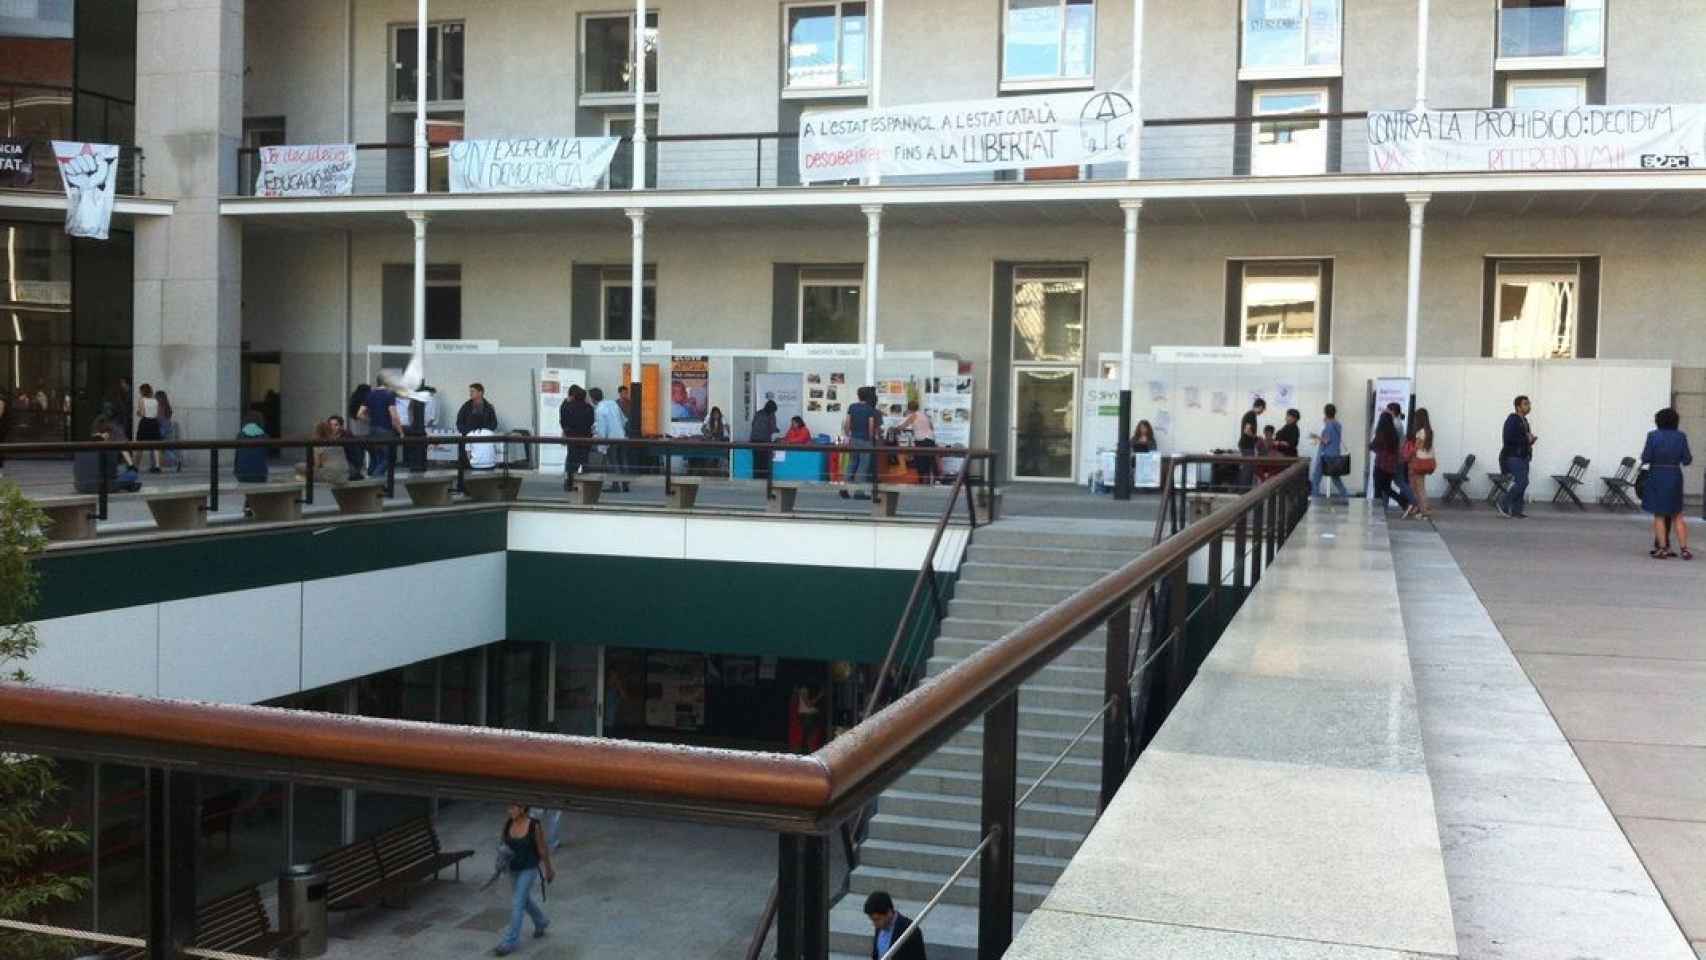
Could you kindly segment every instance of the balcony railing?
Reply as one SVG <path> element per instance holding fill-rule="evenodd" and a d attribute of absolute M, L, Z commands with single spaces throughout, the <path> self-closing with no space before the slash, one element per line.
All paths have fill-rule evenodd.
<path fill-rule="evenodd" d="M 64 190 L 50 139 L 36 138 L 31 143 L 30 157 L 34 170 L 32 183 L 7 189 L 56 194 L 63 196 Z M 119 196 L 141 196 L 145 194 L 145 173 L 144 152 L 140 146 L 121 144 L 116 191 Z"/>

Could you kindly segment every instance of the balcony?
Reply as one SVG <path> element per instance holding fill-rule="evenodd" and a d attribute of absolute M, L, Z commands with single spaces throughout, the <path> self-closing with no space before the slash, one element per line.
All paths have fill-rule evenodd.
<path fill-rule="evenodd" d="M 0 193 L 41 193 L 64 197 L 64 186 L 61 182 L 50 138 L 34 138 L 28 155 L 34 170 L 32 183 L 24 185 L 0 187 Z M 145 173 L 144 152 L 140 146 L 121 144 L 116 191 L 120 197 L 137 197 L 145 195 Z"/>

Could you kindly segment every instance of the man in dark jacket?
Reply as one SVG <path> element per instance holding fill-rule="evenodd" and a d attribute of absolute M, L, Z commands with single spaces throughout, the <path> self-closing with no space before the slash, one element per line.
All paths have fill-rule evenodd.
<path fill-rule="evenodd" d="M 476 382 L 469 385 L 469 398 L 459 409 L 456 419 L 456 428 L 459 434 L 466 435 L 478 429 L 485 429 L 497 432 L 498 422 L 494 407 L 486 400 L 483 384 Z"/>
<path fill-rule="evenodd" d="M 1532 406 L 1528 396 L 1520 395 L 1513 400 L 1514 411 L 1506 417 L 1502 433 L 1502 445 L 1499 458 L 1501 471 L 1512 477 L 1510 488 L 1498 504 L 1499 513 L 1507 517 L 1526 518 L 1524 507 L 1533 447 L 1537 439 L 1531 431 L 1528 419 Z"/>
<path fill-rule="evenodd" d="M 890 894 L 884 891 L 875 891 L 866 898 L 864 911 L 873 924 L 874 932 L 871 957 L 875 960 L 880 960 L 894 944 L 903 938 L 912 925 L 912 921 L 897 912 Z M 927 960 L 924 939 L 921 931 L 906 939 L 895 955 L 896 960 Z"/>
<path fill-rule="evenodd" d="M 587 400 L 587 393 L 580 385 L 570 385 L 567 397 L 559 407 L 559 419 L 562 436 L 566 438 L 592 438 L 594 430 L 595 409 Z M 590 449 L 589 445 L 569 445 L 566 454 L 564 490 L 572 490 L 574 486 L 574 476 L 581 471 L 587 461 Z"/>

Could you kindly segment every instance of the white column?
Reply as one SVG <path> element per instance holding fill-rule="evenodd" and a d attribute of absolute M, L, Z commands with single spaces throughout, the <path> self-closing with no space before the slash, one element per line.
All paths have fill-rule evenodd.
<path fill-rule="evenodd" d="M 1128 144 L 1128 180 L 1137 180 L 1140 176 L 1140 154 L 1142 131 L 1141 86 L 1145 4 L 1144 0 L 1133 0 L 1131 45 L 1132 49 L 1131 86 L 1131 100 L 1133 112 L 1133 128 Z"/>
<path fill-rule="evenodd" d="M 426 111 L 427 89 L 427 66 L 428 0 L 418 0 L 416 57 L 417 61 L 417 101 L 414 140 L 414 193 L 421 194 L 427 192 L 427 160 L 428 156 Z"/>
<path fill-rule="evenodd" d="M 414 228 L 414 278 L 412 356 L 418 360 L 424 377 L 424 345 L 426 321 L 427 230 L 428 214 L 417 210 L 406 214 Z"/>
<path fill-rule="evenodd" d="M 1429 194 L 1406 194 L 1406 200 L 1409 206 L 1409 251 L 1407 284 L 1405 358 L 1405 376 L 1410 379 L 1413 393 L 1415 389 L 1419 323 L 1419 309 L 1425 208 L 1430 198 Z"/>
<path fill-rule="evenodd" d="M 645 225 L 646 211 L 639 208 L 630 208 L 625 212 L 631 221 L 631 382 L 642 382 L 641 349 L 643 334 L 642 323 Z M 648 403 L 653 402 L 654 398 L 641 398 Z M 638 416 L 640 411 L 634 411 L 633 415 Z"/>
<path fill-rule="evenodd" d="M 635 90 L 634 113 L 632 189 L 637 190 L 646 189 L 645 173 L 646 167 L 647 137 L 645 128 L 647 75 L 645 54 L 646 16 L 645 0 L 635 0 L 635 21 L 633 30 L 634 52 L 634 84 Z M 641 289 L 636 279 L 634 290 L 634 301 L 637 313 Z M 639 378 L 637 354 L 634 377 Z M 636 337 L 638 329 L 636 320 Z"/>
<path fill-rule="evenodd" d="M 1429 0 L 1418 0 L 1417 41 L 1416 108 L 1418 112 L 1427 110 L 1427 85 L 1429 22 L 1430 8 Z"/>
<path fill-rule="evenodd" d="M 871 50 L 868 83 L 868 108 L 873 109 L 879 108 L 881 102 L 883 49 L 884 0 L 871 0 L 869 25 Z M 868 169 L 867 182 L 871 185 L 880 185 L 881 175 L 874 162 Z"/>
<path fill-rule="evenodd" d="M 1122 296 L 1122 323 L 1120 373 L 1120 389 L 1128 392 L 1132 387 L 1132 377 L 1135 311 L 1135 286 L 1137 270 L 1139 230 L 1138 223 L 1139 213 L 1143 205 L 1143 200 L 1128 200 L 1119 202 L 1124 215 L 1124 258 Z"/>
<path fill-rule="evenodd" d="M 876 366 L 878 311 L 879 265 L 882 205 L 865 205 L 861 208 L 867 219 L 867 257 L 864 294 L 866 308 L 865 385 L 876 384 Z"/>

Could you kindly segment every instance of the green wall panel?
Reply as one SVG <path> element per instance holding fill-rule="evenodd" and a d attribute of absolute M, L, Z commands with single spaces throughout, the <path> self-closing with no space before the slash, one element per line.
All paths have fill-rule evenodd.
<path fill-rule="evenodd" d="M 508 627 L 510 640 L 580 644 L 604 644 L 688 651 L 828 660 L 881 661 L 916 578 L 916 571 L 635 558 L 512 551 L 508 555 Z"/>
<path fill-rule="evenodd" d="M 39 557 L 34 563 L 40 575 L 40 602 L 34 616 L 45 619 L 348 575 L 427 562 L 505 551 L 507 540 L 507 512 L 502 508 L 484 510 L 308 527 L 58 551 Z"/>

